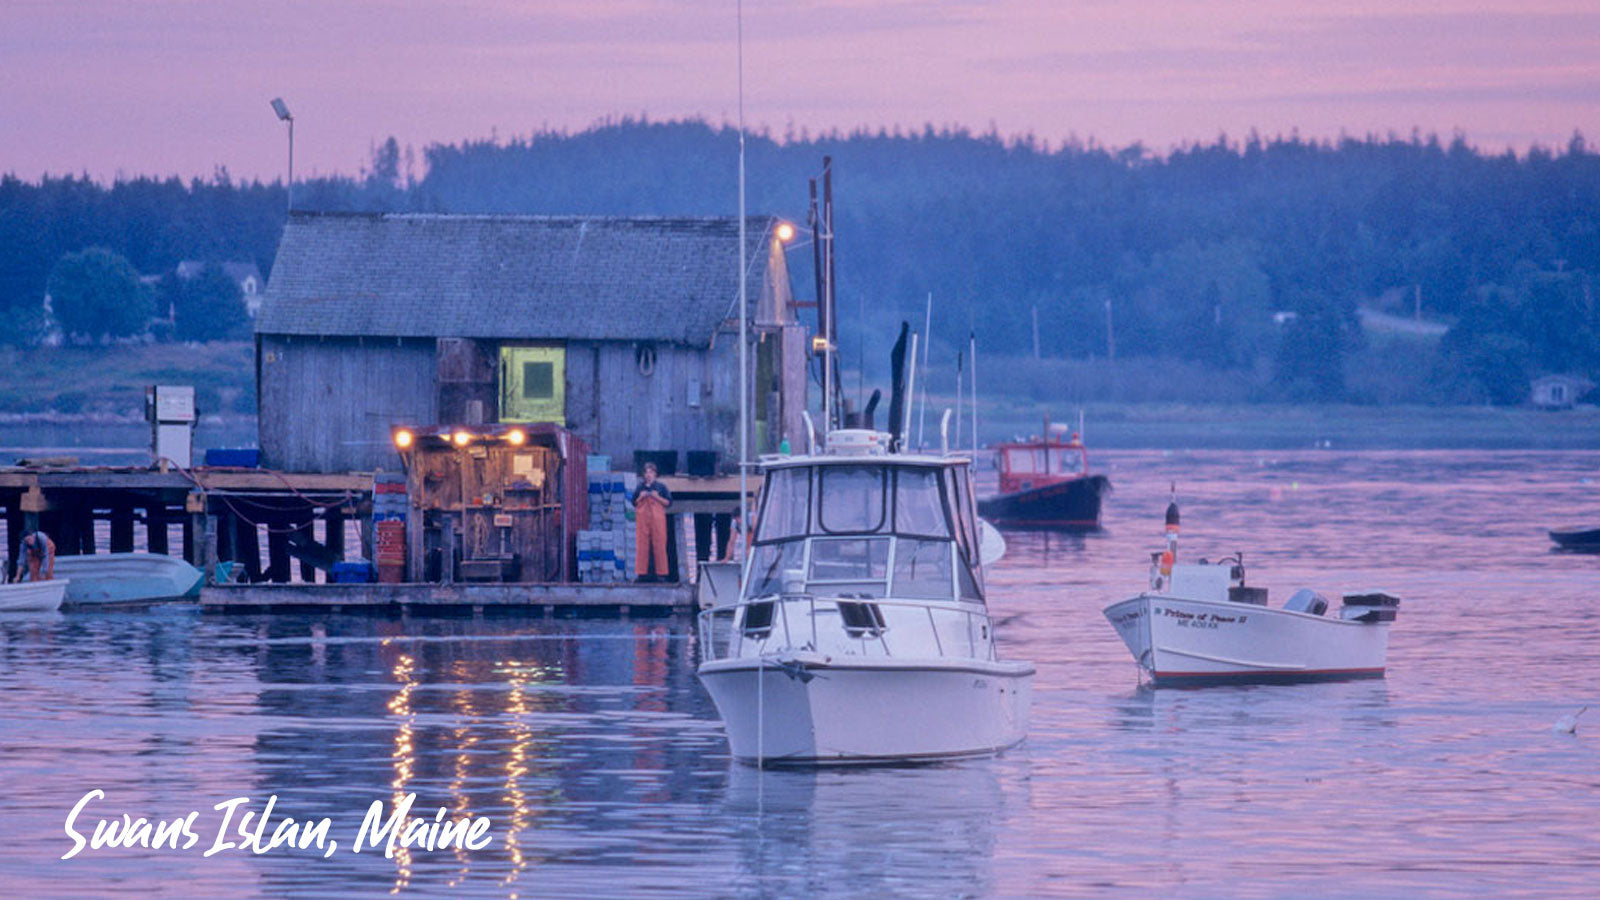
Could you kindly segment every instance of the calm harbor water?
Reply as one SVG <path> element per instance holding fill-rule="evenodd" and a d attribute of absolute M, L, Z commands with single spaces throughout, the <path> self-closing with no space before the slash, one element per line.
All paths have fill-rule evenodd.
<path fill-rule="evenodd" d="M 1600 557 L 1550 553 L 1546 527 L 1600 519 L 1600 452 L 1125 452 L 1095 456 L 1114 481 L 1104 532 L 1082 536 L 1015 534 L 989 585 L 1006 655 L 1038 663 L 1031 737 L 999 758 L 922 768 L 759 773 L 730 764 L 713 707 L 693 677 L 694 643 L 684 620 L 378 618 L 334 615 L 203 616 L 186 609 L 0 617 L 0 886 L 16 897 L 883 897 L 1593 897 L 1600 887 L 1600 707 L 1571 736 L 1551 734 L 1557 717 L 1600 702 Z M 1244 552 L 1252 583 L 1270 587 L 1275 605 L 1296 588 L 1389 590 L 1404 597 L 1384 681 L 1151 692 L 1137 687 L 1135 668 L 1098 609 L 1141 588 L 1171 480 L 1177 482 L 1184 515 L 1183 556 Z M 367 806 L 416 792 L 415 814 L 487 815 L 492 845 L 478 851 L 349 852 Z M 243 795 L 257 812 L 276 794 L 272 823 L 329 817 L 337 851 L 205 852 L 223 815 L 212 806 Z M 93 788 L 106 792 L 79 817 L 80 831 L 121 814 L 169 820 L 198 810 L 193 849 L 87 849 L 68 861 L 67 812 Z"/>

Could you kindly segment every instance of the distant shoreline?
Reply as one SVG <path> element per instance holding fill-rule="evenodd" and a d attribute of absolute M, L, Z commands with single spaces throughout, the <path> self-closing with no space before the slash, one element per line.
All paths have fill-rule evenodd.
<path fill-rule="evenodd" d="M 1090 404 L 1084 404 L 1084 440 L 1091 450 L 1146 449 L 1288 450 L 1295 449 L 1393 450 L 1600 450 L 1600 407 L 1589 406 L 1560 411 L 1480 406 L 1380 406 L 1249 404 Z M 986 442 L 1041 433 L 1046 410 L 1034 404 L 1011 405 L 1002 401 L 992 409 L 979 408 L 980 431 Z M 1077 429 L 1079 405 L 1063 405 L 1049 410 L 1053 421 Z M 929 443 L 937 443 L 936 429 L 928 434 Z"/>
<path fill-rule="evenodd" d="M 1084 410 L 1084 439 L 1091 452 L 1110 450 L 1423 450 L 1600 451 L 1600 406 L 1553 412 L 1503 407 L 1219 405 L 1163 404 L 1086 404 Z M 147 454 L 148 424 L 132 414 L 39 412 L 0 412 L 0 466 L 26 455 L 70 455 L 139 458 Z M 1042 432 L 1045 410 L 1030 404 L 1013 404 L 1002 400 L 979 409 L 980 428 L 985 443 Z M 256 420 L 252 415 L 203 415 L 196 437 L 196 448 L 252 446 L 257 442 Z M 938 419 L 944 408 L 936 397 L 927 417 L 925 439 L 930 446 L 938 446 Z M 1078 406 L 1052 408 L 1052 420 L 1076 430 Z M 918 416 L 913 411 L 911 432 L 916 436 Z M 960 446 L 971 442 L 964 428 Z M 951 443 L 956 445 L 953 421 Z"/>

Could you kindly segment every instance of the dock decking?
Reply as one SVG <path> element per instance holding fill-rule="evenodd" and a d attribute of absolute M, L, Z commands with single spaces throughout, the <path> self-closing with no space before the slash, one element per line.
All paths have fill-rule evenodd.
<path fill-rule="evenodd" d="M 524 610 L 550 616 L 558 610 L 658 614 L 692 614 L 695 609 L 693 584 L 553 584 L 531 583 L 381 584 L 301 584 L 209 585 L 201 591 L 200 604 L 205 612 L 258 612 L 295 608 L 314 608 L 331 611 L 384 608 L 438 612 L 453 610 L 473 612 Z"/>

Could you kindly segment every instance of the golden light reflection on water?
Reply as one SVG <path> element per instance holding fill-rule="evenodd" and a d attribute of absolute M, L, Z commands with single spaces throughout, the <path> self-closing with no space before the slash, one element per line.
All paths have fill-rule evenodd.
<path fill-rule="evenodd" d="M 390 715 L 401 718 L 395 734 L 392 756 L 395 774 L 391 784 L 393 788 L 392 809 L 398 807 L 407 792 L 406 787 L 415 774 L 416 754 L 414 743 L 415 712 L 412 707 L 411 695 L 418 683 L 415 677 L 416 667 L 414 659 L 409 654 L 400 654 L 391 668 L 391 677 L 402 685 L 387 705 Z M 390 894 L 398 894 L 410 884 L 412 873 L 411 853 L 403 844 L 397 844 L 394 856 L 397 869 L 395 882 Z"/>
<path fill-rule="evenodd" d="M 559 789 L 553 789 L 540 798 L 531 797 L 524 782 L 533 772 L 533 766 L 539 765 L 539 774 L 547 774 L 552 767 L 547 763 L 539 764 L 550 757 L 551 742 L 541 736 L 529 723 L 529 714 L 553 707 L 553 700 L 540 700 L 537 693 L 526 689 L 531 685 L 562 683 L 561 668 L 516 660 L 507 660 L 496 664 L 496 671 L 504 673 L 509 686 L 505 711 L 510 715 L 510 744 L 507 756 L 504 800 L 511 816 L 505 836 L 505 844 L 511 865 L 502 885 L 513 886 L 534 862 L 523 846 L 522 835 L 537 822 L 539 809 L 559 795 Z M 509 894 L 510 900 L 518 900 L 519 894 L 515 890 Z"/>
<path fill-rule="evenodd" d="M 480 741 L 471 727 L 480 714 L 473 700 L 471 687 L 464 687 L 452 693 L 450 703 L 460 722 L 451 732 L 455 748 L 452 764 L 452 777 L 449 787 L 453 810 L 458 818 L 472 815 L 471 800 L 465 788 L 468 779 L 473 747 Z M 453 850 L 460 867 L 455 875 L 447 883 L 447 887 L 455 888 L 465 881 L 470 871 L 470 854 L 461 846 Z M 464 661 L 458 660 L 450 667 L 453 679 L 462 683 L 470 682 L 473 674 Z"/>

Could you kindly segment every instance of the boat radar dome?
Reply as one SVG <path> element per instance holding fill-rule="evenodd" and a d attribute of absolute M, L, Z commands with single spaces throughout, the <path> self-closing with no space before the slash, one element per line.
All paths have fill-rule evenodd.
<path fill-rule="evenodd" d="M 827 443 L 827 454 L 837 456 L 877 456 L 886 454 L 891 440 L 890 434 L 868 429 L 841 429 L 829 433 Z"/>

